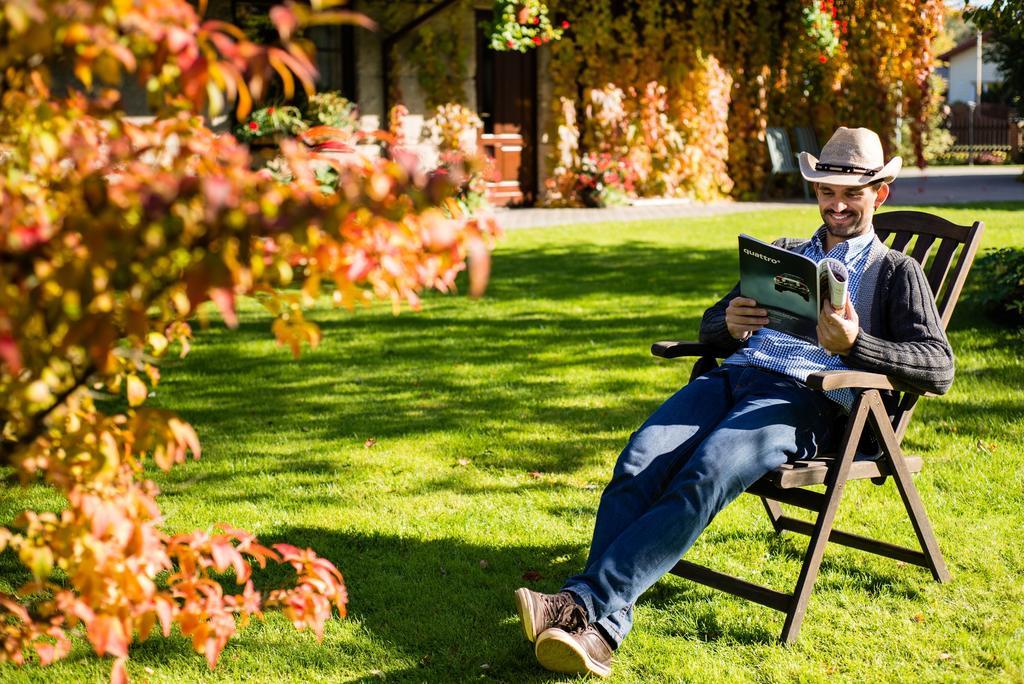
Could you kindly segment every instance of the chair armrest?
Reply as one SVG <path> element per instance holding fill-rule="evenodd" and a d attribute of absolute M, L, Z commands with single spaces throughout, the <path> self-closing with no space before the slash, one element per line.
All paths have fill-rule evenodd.
<path fill-rule="evenodd" d="M 897 389 L 888 376 L 882 374 L 860 371 L 824 371 L 810 374 L 805 381 L 806 386 L 819 390 L 832 390 L 844 388 L 865 389 L 893 390 Z"/>
<path fill-rule="evenodd" d="M 663 358 L 696 357 L 701 357 L 705 356 L 714 357 L 722 356 L 710 345 L 697 342 L 683 341 L 661 341 L 653 344 L 651 348 L 651 353 L 656 356 Z"/>

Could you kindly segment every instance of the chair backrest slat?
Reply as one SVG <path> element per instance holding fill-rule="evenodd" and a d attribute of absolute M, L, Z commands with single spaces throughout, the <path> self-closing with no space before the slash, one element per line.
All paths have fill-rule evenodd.
<path fill-rule="evenodd" d="M 960 256 L 956 266 L 947 281 L 947 286 L 939 303 L 943 327 L 947 326 L 966 279 L 968 272 L 977 252 L 984 226 L 982 222 L 976 222 L 970 229 L 970 233 L 964 248 L 960 252 Z"/>
<path fill-rule="evenodd" d="M 948 324 L 965 280 L 967 272 L 975 256 L 983 229 L 982 222 L 976 222 L 971 226 L 958 225 L 934 215 L 915 211 L 895 211 L 876 214 L 874 220 L 875 230 L 880 240 L 885 241 L 891 237 L 890 248 L 905 252 L 913 239 L 917 238 L 909 255 L 921 264 L 936 300 L 937 307 L 944 327 Z M 928 262 L 928 255 L 937 237 L 941 240 L 934 257 Z M 956 266 L 950 274 L 950 268 L 961 246 Z"/>
<path fill-rule="evenodd" d="M 894 236 L 889 248 L 905 253 L 906 249 L 914 235 L 911 232 L 897 231 Z"/>
<path fill-rule="evenodd" d="M 918 236 L 910 253 L 911 257 L 924 267 L 927 262 L 928 254 L 937 237 L 933 235 L 922 235 Z"/>
<path fill-rule="evenodd" d="M 931 267 L 926 272 L 929 284 L 932 291 L 936 298 L 937 304 L 939 301 L 939 293 L 949 271 L 953 256 L 960 243 L 953 239 L 948 238 L 942 240 Z M 943 309 L 940 307 L 940 314 Z"/>
<path fill-rule="evenodd" d="M 875 214 L 874 221 L 875 232 L 883 243 L 891 237 L 890 248 L 906 253 L 909 245 L 914 241 L 909 255 L 921 264 L 935 299 L 943 329 L 947 327 L 977 250 L 984 227 L 980 221 L 970 226 L 957 225 L 934 215 L 915 211 L 894 211 Z M 903 393 L 891 409 L 893 425 L 898 440 L 902 441 L 919 396 L 912 393 Z M 937 238 L 940 244 L 929 264 L 928 256 Z M 955 258 L 956 266 L 949 272 Z"/>

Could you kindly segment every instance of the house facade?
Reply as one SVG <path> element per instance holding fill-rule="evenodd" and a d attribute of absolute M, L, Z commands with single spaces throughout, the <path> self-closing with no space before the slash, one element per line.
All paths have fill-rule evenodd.
<path fill-rule="evenodd" d="M 432 74 L 423 72 L 437 64 L 448 72 L 440 75 L 446 82 L 446 101 L 455 101 L 477 112 L 482 121 L 481 146 L 494 160 L 499 176 L 492 185 L 492 200 L 500 204 L 535 202 L 543 185 L 544 160 L 550 149 L 545 134 L 549 115 L 542 103 L 550 102 L 550 87 L 540 75 L 546 73 L 546 49 L 540 48 L 526 53 L 490 51 L 485 28 L 491 17 L 493 2 L 466 0 L 408 0 L 397 2 L 363 0 L 346 6 L 371 18 L 379 28 L 375 31 L 349 25 L 320 26 L 306 32 L 316 48 L 316 63 L 320 72 L 319 91 L 337 91 L 358 105 L 363 129 L 387 128 L 389 108 L 402 103 L 410 113 L 410 129 L 415 135 L 419 123 L 429 118 L 438 102 L 430 87 Z M 207 13 L 249 29 L 263 25 L 270 30 L 267 16 L 274 0 L 211 0 Z M 443 46 L 449 53 L 431 51 L 434 45 Z"/>
<path fill-rule="evenodd" d="M 978 42 L 976 37 L 971 37 L 939 56 L 940 61 L 948 63 L 947 88 L 947 100 L 948 104 L 973 102 L 977 99 L 977 82 Z M 982 36 L 982 92 L 1002 81 L 998 66 L 989 57 L 985 44 L 985 36 Z"/>

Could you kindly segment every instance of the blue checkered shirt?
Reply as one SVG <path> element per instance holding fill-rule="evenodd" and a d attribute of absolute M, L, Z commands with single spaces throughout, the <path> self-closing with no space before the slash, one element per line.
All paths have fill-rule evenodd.
<path fill-rule="evenodd" d="M 750 337 L 746 346 L 724 360 L 724 364 L 753 366 L 763 368 L 792 377 L 802 382 L 812 373 L 833 370 L 849 370 L 839 355 L 831 355 L 819 346 L 785 333 L 762 327 Z M 827 229 L 822 225 L 804 247 L 802 253 L 817 263 L 826 257 L 838 259 L 846 265 L 849 271 L 848 289 L 852 305 L 857 306 L 860 280 L 864 272 L 875 236 L 873 230 L 855 238 L 841 242 L 826 254 L 823 247 Z M 825 392 L 827 396 L 841 405 L 848 411 L 852 408 L 854 393 L 850 388 Z"/>

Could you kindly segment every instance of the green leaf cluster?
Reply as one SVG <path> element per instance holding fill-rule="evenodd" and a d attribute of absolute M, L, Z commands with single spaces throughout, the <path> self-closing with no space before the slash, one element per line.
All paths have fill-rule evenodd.
<path fill-rule="evenodd" d="M 1012 326 L 1024 325 L 1024 249 L 1005 247 L 986 254 L 978 260 L 975 270 L 974 282 L 981 284 L 977 297 L 989 315 L 997 321 Z"/>

